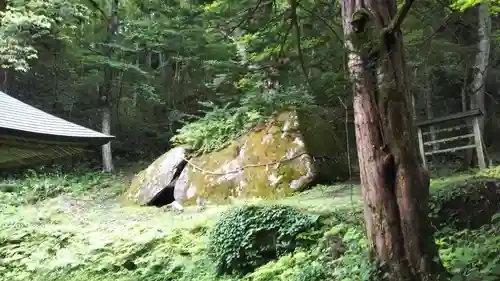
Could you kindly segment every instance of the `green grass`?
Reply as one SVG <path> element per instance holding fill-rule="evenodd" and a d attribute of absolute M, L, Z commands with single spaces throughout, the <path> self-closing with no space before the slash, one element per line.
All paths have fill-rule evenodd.
<path fill-rule="evenodd" d="M 84 281 L 123 281 L 148 280 L 203 281 L 244 280 L 252 281 L 307 280 L 361 280 L 373 270 L 365 255 L 365 243 L 359 186 L 346 184 L 331 186 L 319 186 L 290 198 L 272 202 L 257 200 L 237 200 L 231 205 L 252 204 L 283 204 L 293 206 L 312 214 L 320 214 L 328 217 L 324 231 L 315 247 L 302 249 L 259 268 L 254 272 L 243 277 L 225 276 L 221 277 L 214 274 L 213 265 L 206 252 L 207 234 L 222 212 L 232 206 L 208 206 L 204 212 L 198 212 L 191 206 L 179 214 L 165 208 L 126 206 L 121 204 L 119 196 L 124 187 L 124 175 L 106 176 L 96 173 L 73 175 L 57 173 L 42 175 L 32 173 L 24 179 L 13 179 L 0 184 L 1 211 L 0 216 L 0 280 L 11 281 Z M 441 247 L 442 259 L 449 270 L 469 278 L 498 270 L 499 257 L 495 250 L 500 244 L 495 234 L 500 228 L 500 221 L 480 229 L 463 232 L 455 232 L 451 235 L 436 237 Z M 452 186 L 476 176 L 493 176 L 499 173 L 495 168 L 480 174 L 460 175 L 432 180 L 432 190 L 438 190 Z M 332 235 L 337 235 L 343 244 L 342 255 L 332 255 Z"/>

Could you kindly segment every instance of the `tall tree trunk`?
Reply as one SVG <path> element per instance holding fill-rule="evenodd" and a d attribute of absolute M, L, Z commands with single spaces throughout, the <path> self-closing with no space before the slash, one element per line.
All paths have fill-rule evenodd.
<path fill-rule="evenodd" d="M 461 96 L 461 108 L 463 112 L 467 111 L 468 109 L 468 100 L 467 96 L 468 90 L 469 76 L 470 72 L 466 62 L 464 69 L 464 75 L 462 83 Z"/>
<path fill-rule="evenodd" d="M 431 63 L 429 58 L 431 50 L 432 40 L 431 36 L 432 36 L 433 31 L 431 26 L 429 26 L 424 28 L 423 36 L 426 41 L 424 47 L 427 54 L 427 59 L 425 63 L 424 70 L 424 74 L 426 78 L 426 84 L 424 88 L 425 110 L 426 114 L 426 118 L 429 120 L 434 117 L 433 110 L 433 97 L 434 99 L 433 90 L 433 75 L 431 69 L 428 65 Z M 436 141 L 436 130 L 435 126 L 430 126 L 430 133 L 431 141 Z M 437 144 L 433 144 L 433 150 L 439 150 L 439 145 Z"/>
<path fill-rule="evenodd" d="M 477 5 L 478 23 L 477 31 L 478 35 L 477 50 L 473 71 L 473 75 L 471 87 L 470 109 L 480 109 L 486 116 L 485 97 L 485 88 L 490 51 L 491 18 L 490 17 L 488 3 L 484 2 Z M 481 117 L 479 120 L 481 134 L 484 133 L 485 118 Z M 473 164 L 472 150 L 467 160 L 469 164 Z"/>
<path fill-rule="evenodd" d="M 412 280 L 412 281 L 445 280 L 445 271 L 439 261 L 437 247 L 432 239 L 433 232 L 428 215 L 429 179 L 418 153 L 415 130 L 412 116 L 405 59 L 403 53 L 402 34 L 399 27 L 413 1 L 407 0 L 396 16 L 396 0 L 379 1 L 375 0 L 342 0 L 341 5 L 346 46 L 350 52 L 348 63 L 353 83 L 354 101 L 355 127 L 367 233 L 372 245 L 371 251 L 375 259 L 383 263 L 391 281 Z"/>
<path fill-rule="evenodd" d="M 461 96 L 461 108 L 463 112 L 469 110 L 469 102 L 470 98 L 468 93 L 470 92 L 470 78 L 471 70 L 468 65 L 469 58 L 466 56 L 466 61 L 464 69 L 464 74 L 462 83 Z M 474 159 L 473 158 L 474 154 L 474 150 L 464 150 L 464 160 L 461 165 L 460 170 L 466 170 L 473 166 Z M 469 145 L 474 144 L 474 140 L 469 140 Z"/>
<path fill-rule="evenodd" d="M 424 91 L 425 107 L 426 117 L 428 120 L 433 119 L 434 116 L 433 111 L 433 98 L 432 75 L 429 70 L 427 66 L 426 69 L 425 74 L 428 80 L 425 86 Z M 436 141 L 437 139 L 436 130 L 435 126 L 430 126 L 429 131 L 430 129 L 430 133 L 431 141 Z M 433 144 L 432 146 L 433 150 L 437 150 L 439 149 L 439 145 L 437 144 Z"/>
<path fill-rule="evenodd" d="M 102 85 L 99 89 L 100 100 L 101 104 L 102 132 L 109 135 L 111 134 L 111 96 L 113 80 L 113 69 L 108 66 L 104 66 L 104 80 Z M 107 45 L 112 42 L 118 30 L 118 8 L 119 0 L 112 0 L 111 12 L 108 21 L 108 31 L 106 41 Z M 103 172 L 112 172 L 114 168 L 112 155 L 111 142 L 110 142 L 102 146 L 102 150 Z M 106 45 L 104 52 L 105 56 L 110 57 L 112 54 L 112 48 Z"/>
<path fill-rule="evenodd" d="M 487 71 L 490 53 L 490 43 L 491 21 L 487 3 L 482 3 L 478 5 L 478 36 L 479 40 L 477 44 L 477 51 L 474 68 L 473 79 L 471 86 L 472 88 L 471 108 L 480 108 L 485 114 L 485 84 L 487 75 Z M 482 131 L 484 128 L 484 118 L 482 118 L 480 123 Z"/>
<path fill-rule="evenodd" d="M 114 169 L 113 161 L 112 156 L 112 151 L 110 142 L 108 142 L 108 143 L 102 146 L 102 154 L 103 168 L 103 172 L 112 172 Z M 102 119 L 102 133 L 110 135 L 111 129 L 111 106 L 102 107 L 101 117 Z"/>
<path fill-rule="evenodd" d="M 0 68 L 0 90 L 6 93 L 8 92 L 8 70 L 3 68 Z M 0 0 L 0 12 L 5 12 L 7 8 L 7 0 Z"/>

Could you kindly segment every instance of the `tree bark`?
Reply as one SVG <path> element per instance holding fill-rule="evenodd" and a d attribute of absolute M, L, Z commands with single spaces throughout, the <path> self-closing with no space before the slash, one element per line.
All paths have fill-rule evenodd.
<path fill-rule="evenodd" d="M 471 88 L 470 109 L 480 109 L 486 116 L 485 97 L 485 88 L 488 64 L 490 55 L 490 44 L 491 22 L 489 11 L 488 3 L 480 3 L 477 7 L 478 22 L 477 31 L 478 35 L 477 50 L 474 67 L 473 68 L 473 76 L 471 84 Z M 474 165 L 475 163 L 472 151 L 471 151 L 466 160 L 469 165 Z M 479 120 L 481 134 L 484 134 L 485 118 L 481 117 Z"/>
<path fill-rule="evenodd" d="M 475 62 L 472 85 L 471 84 L 473 96 L 471 100 L 471 108 L 480 108 L 485 114 L 485 84 L 487 75 L 487 71 L 490 53 L 490 44 L 491 22 L 488 6 L 488 3 L 482 3 L 478 5 L 478 36 L 479 40 L 477 44 L 477 52 Z M 481 118 L 481 130 L 484 130 L 484 118 Z"/>
<path fill-rule="evenodd" d="M 99 92 L 101 107 L 102 133 L 110 135 L 111 133 L 111 95 L 113 80 L 113 69 L 109 66 L 105 65 L 104 68 L 104 78 L 102 86 L 99 88 Z M 108 31 L 106 41 L 108 44 L 112 42 L 118 30 L 118 8 L 119 0 L 113 0 L 112 3 L 110 16 L 108 20 Z M 102 146 L 102 150 L 103 172 L 112 172 L 114 169 L 112 154 L 111 142 L 109 142 Z M 104 54 L 109 58 L 112 54 L 112 48 L 109 46 L 105 46 Z"/>
<path fill-rule="evenodd" d="M 112 151 L 110 142 L 108 142 L 108 143 L 102 146 L 102 154 L 103 168 L 103 172 L 112 172 L 114 169 L 113 161 L 112 156 Z M 111 133 L 111 108 L 110 106 L 108 107 L 103 107 L 102 110 L 102 132 L 105 134 L 110 135 Z"/>
<path fill-rule="evenodd" d="M 390 281 L 409 280 L 413 281 L 446 280 L 446 274 L 439 260 L 437 247 L 433 240 L 433 232 L 428 215 L 429 179 L 418 153 L 415 130 L 412 116 L 406 65 L 403 52 L 402 34 L 399 27 L 409 9 L 412 1 L 407 1 L 396 15 L 396 0 L 342 0 L 341 5 L 346 46 L 350 52 L 348 64 L 353 84 L 354 99 L 355 129 L 364 204 L 364 211 L 368 237 L 371 242 L 371 251 L 374 258 L 384 265 Z"/>
<path fill-rule="evenodd" d="M 6 93 L 8 93 L 8 81 L 9 83 L 8 70 L 6 69 L 0 68 L 0 82 L 1 80 L 0 86 L 0 90 Z M 7 8 L 7 1 L 5 0 L 0 0 L 0 12 L 5 12 Z"/>
<path fill-rule="evenodd" d="M 424 88 L 425 110 L 426 114 L 426 118 L 429 120 L 434 117 L 433 110 L 433 101 L 434 97 L 433 90 L 433 75 L 429 65 L 431 63 L 429 58 L 431 51 L 432 40 L 431 36 L 433 32 L 432 28 L 433 27 L 429 26 L 424 28 L 423 36 L 425 41 L 427 40 L 424 46 L 427 57 L 424 68 L 424 74 L 426 78 L 426 84 Z M 431 141 L 436 141 L 436 130 L 435 126 L 430 126 L 430 133 Z M 433 144 L 433 150 L 439 150 L 439 145 L 437 144 Z"/>

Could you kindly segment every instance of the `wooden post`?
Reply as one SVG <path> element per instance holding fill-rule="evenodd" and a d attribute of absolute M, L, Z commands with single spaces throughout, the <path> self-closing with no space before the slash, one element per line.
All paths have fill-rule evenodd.
<path fill-rule="evenodd" d="M 419 149 L 423 163 L 423 167 L 426 169 L 427 169 L 427 165 L 426 160 L 424 146 L 422 130 L 419 126 L 418 131 L 418 135 Z"/>
<path fill-rule="evenodd" d="M 476 152 L 480 169 L 485 169 L 486 167 L 483 148 L 482 143 L 482 139 L 481 132 L 479 124 L 479 116 L 475 116 L 473 119 L 473 130 L 476 149 Z"/>

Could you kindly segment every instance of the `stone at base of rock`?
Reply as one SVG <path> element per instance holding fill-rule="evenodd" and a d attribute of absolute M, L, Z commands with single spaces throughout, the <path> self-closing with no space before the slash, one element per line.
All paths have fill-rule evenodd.
<path fill-rule="evenodd" d="M 171 204 L 172 209 L 176 210 L 177 211 L 183 211 L 184 209 L 180 203 L 176 201 L 173 201 Z"/>
<path fill-rule="evenodd" d="M 201 197 L 197 197 L 196 202 L 196 208 L 197 212 L 201 212 L 201 211 L 205 210 L 205 206 L 204 201 Z"/>
<path fill-rule="evenodd" d="M 157 206 L 161 206 L 169 204 L 174 200 L 174 188 L 177 178 L 184 168 L 186 164 L 185 158 L 186 156 L 186 151 L 184 147 L 175 147 L 167 152 L 157 159 L 145 169 L 138 173 L 133 179 L 129 187 L 123 196 L 127 201 L 144 206 L 152 205 Z"/>

